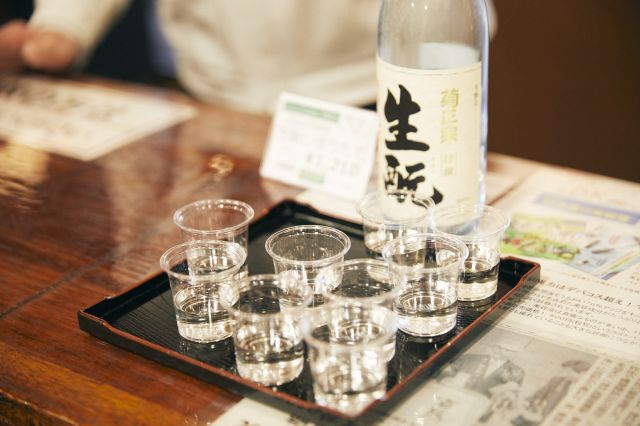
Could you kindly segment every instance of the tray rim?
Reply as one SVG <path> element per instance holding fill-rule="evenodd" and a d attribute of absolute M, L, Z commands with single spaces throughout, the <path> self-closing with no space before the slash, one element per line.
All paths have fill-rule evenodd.
<path fill-rule="evenodd" d="M 173 369 L 180 371 L 208 384 L 219 385 L 197 375 L 195 369 L 202 370 L 230 382 L 230 384 L 250 388 L 255 391 L 286 402 L 303 409 L 323 412 L 346 421 L 354 421 L 365 417 L 376 407 L 383 402 L 388 401 L 411 385 L 418 376 L 438 362 L 443 355 L 477 329 L 484 319 L 535 275 L 539 274 L 541 267 L 539 263 L 512 256 L 505 256 L 500 259 L 529 264 L 532 267 L 519 278 L 517 283 L 499 299 L 495 300 L 487 310 L 482 313 L 443 346 L 435 351 L 400 382 L 387 390 L 383 398 L 373 401 L 356 414 L 352 415 L 302 399 L 241 377 L 228 371 L 180 353 L 117 328 L 106 319 L 88 312 L 102 303 L 112 302 L 164 275 L 162 271 L 149 275 L 139 282 L 114 295 L 104 297 L 103 299 L 77 312 L 79 328 L 94 337 Z M 271 208 L 263 211 L 261 215 L 252 221 L 250 226 L 276 211 L 286 211 L 291 208 L 302 209 L 319 217 L 341 222 L 346 226 L 358 225 L 343 218 L 329 216 L 308 205 L 289 199 L 285 199 Z M 165 357 L 169 360 L 178 360 L 186 365 L 180 366 L 170 365 L 164 361 Z M 238 390 L 238 392 L 231 391 L 240 397 L 248 395 L 247 390 Z"/>

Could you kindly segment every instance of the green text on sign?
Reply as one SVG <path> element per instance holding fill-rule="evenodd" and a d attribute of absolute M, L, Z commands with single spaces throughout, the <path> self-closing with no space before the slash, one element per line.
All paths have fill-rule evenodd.
<path fill-rule="evenodd" d="M 334 122 L 337 122 L 339 119 L 339 114 L 335 112 L 320 109 L 303 105 L 298 103 L 292 102 L 286 102 L 285 109 L 289 111 L 296 112 L 322 119 Z"/>
<path fill-rule="evenodd" d="M 316 183 L 321 184 L 324 182 L 325 178 L 322 174 L 314 172 L 307 170 L 301 170 L 299 173 L 299 177 L 302 179 Z"/>

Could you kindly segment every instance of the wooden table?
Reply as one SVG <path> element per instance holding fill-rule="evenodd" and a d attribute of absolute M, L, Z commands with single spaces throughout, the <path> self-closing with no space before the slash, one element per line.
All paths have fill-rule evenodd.
<path fill-rule="evenodd" d="M 227 197 L 243 200 L 253 206 L 258 215 L 283 198 L 295 196 L 301 189 L 258 178 L 258 169 L 271 118 L 240 113 L 181 99 L 198 107 L 197 118 L 152 135 L 91 162 L 83 162 L 35 150 L 25 146 L 0 142 L 0 287 L 0 423 L 75 424 L 183 424 L 215 419 L 241 397 L 103 342 L 79 330 L 76 317 L 77 311 L 133 286 L 159 271 L 158 259 L 165 249 L 181 240 L 171 218 L 173 211 L 182 205 L 201 198 Z M 537 164 L 492 154 L 489 169 L 524 178 Z M 178 97 L 161 91 L 100 81 L 99 84 L 142 93 L 161 99 Z M 231 172 L 220 166 L 232 165 Z"/>

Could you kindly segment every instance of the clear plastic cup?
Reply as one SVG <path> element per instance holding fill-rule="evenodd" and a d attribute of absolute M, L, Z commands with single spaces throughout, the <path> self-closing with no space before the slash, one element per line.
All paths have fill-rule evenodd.
<path fill-rule="evenodd" d="M 467 246 L 469 255 L 465 261 L 463 275 L 458 291 L 458 298 L 462 301 L 473 301 L 485 299 L 493 295 L 497 289 L 500 255 L 500 242 L 510 222 L 509 218 L 496 208 L 490 206 L 478 204 L 462 204 L 437 209 L 434 213 L 434 226 L 437 233 L 455 236 L 461 239 Z"/>
<path fill-rule="evenodd" d="M 173 216 L 174 222 L 182 231 L 186 241 L 193 240 L 219 240 L 235 242 L 239 244 L 247 251 L 248 245 L 248 226 L 254 215 L 254 209 L 249 205 L 241 201 L 226 199 L 206 199 L 187 204 L 176 211 Z"/>
<path fill-rule="evenodd" d="M 220 298 L 222 306 L 230 313 L 234 321 L 233 334 L 237 370 L 241 377 L 269 386 L 276 386 L 292 381 L 300 375 L 304 364 L 304 347 L 300 325 L 300 321 L 306 308 L 312 300 L 312 292 L 310 287 L 302 283 L 292 274 L 285 273 L 280 275 L 268 274 L 249 276 L 231 283 L 222 290 Z"/>
<path fill-rule="evenodd" d="M 275 273 L 290 272 L 313 289 L 316 296 L 314 305 L 322 304 L 322 300 L 318 291 L 315 291 L 315 283 L 316 277 L 323 268 L 344 260 L 344 256 L 350 248 L 351 244 L 349 237 L 342 231 L 328 226 L 316 225 L 302 225 L 285 228 L 271 235 L 265 243 L 266 250 L 273 260 Z"/>
<path fill-rule="evenodd" d="M 374 258 L 382 259 L 382 250 L 385 244 L 394 239 L 409 235 L 431 231 L 431 213 L 435 206 L 433 200 L 428 196 L 416 192 L 398 190 L 394 191 L 382 191 L 369 192 L 358 202 L 357 211 L 362 218 L 363 223 L 364 239 L 367 256 Z"/>
<path fill-rule="evenodd" d="M 457 290 L 464 262 L 468 255 L 468 249 L 459 238 L 437 234 L 428 233 L 408 236 L 393 240 L 384 247 L 383 252 L 384 258 L 398 274 L 394 276 L 400 289 L 393 308 L 398 316 L 398 328 L 408 334 L 421 337 L 436 336 L 449 332 L 456 326 L 457 304 Z"/>
<path fill-rule="evenodd" d="M 351 415 L 356 415 L 372 402 L 384 396 L 386 391 L 388 363 L 385 348 L 391 335 L 395 334 L 397 329 L 396 316 L 387 308 L 376 304 L 354 305 L 339 305 L 328 303 L 315 309 L 308 311 L 302 322 L 303 335 L 309 351 L 309 363 L 313 381 L 314 398 L 317 403 Z"/>
<path fill-rule="evenodd" d="M 392 277 L 393 272 L 387 262 L 375 259 L 353 259 L 333 264 L 323 269 L 316 278 L 316 287 L 322 296 L 325 302 L 341 305 L 359 305 L 376 304 L 392 310 L 400 288 Z M 391 360 L 395 354 L 395 332 L 390 337 L 384 348 L 386 360 Z"/>
<path fill-rule="evenodd" d="M 231 336 L 232 321 L 228 313 L 219 303 L 219 292 L 223 283 L 227 282 L 236 275 L 246 260 L 246 252 L 239 244 L 225 241 L 203 240 L 196 240 L 177 245 L 167 250 L 160 259 L 160 266 L 169 278 L 179 334 L 184 338 L 193 341 L 203 343 L 220 341 Z"/>

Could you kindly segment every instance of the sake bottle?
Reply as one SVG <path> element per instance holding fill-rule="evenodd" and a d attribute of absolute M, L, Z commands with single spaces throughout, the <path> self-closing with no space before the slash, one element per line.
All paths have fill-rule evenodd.
<path fill-rule="evenodd" d="M 378 140 L 378 161 L 381 168 L 382 183 L 387 190 L 409 190 L 424 193 L 432 198 L 436 205 L 446 205 L 460 203 L 485 203 L 484 180 L 486 169 L 488 43 L 489 39 L 487 10 L 484 0 L 383 0 L 379 15 L 377 49 L 377 68 L 378 90 L 377 107 L 380 126 Z"/>

